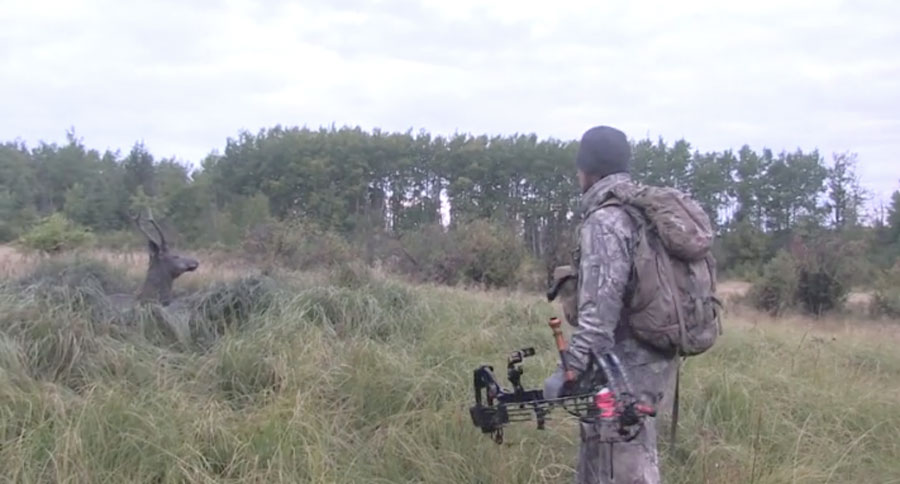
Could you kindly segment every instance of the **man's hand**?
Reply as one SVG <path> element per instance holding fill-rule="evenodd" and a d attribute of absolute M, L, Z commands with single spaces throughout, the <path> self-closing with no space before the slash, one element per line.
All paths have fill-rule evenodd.
<path fill-rule="evenodd" d="M 546 379 L 544 383 L 544 399 L 555 399 L 563 397 L 567 395 L 572 387 L 571 383 L 566 381 L 564 370 L 560 367 L 558 367 L 555 372 Z"/>
<path fill-rule="evenodd" d="M 544 398 L 553 399 L 574 395 L 579 393 L 579 386 L 582 379 L 582 372 L 579 368 L 573 367 L 571 363 L 567 365 L 569 370 L 573 371 L 574 380 L 570 381 L 566 381 L 566 372 L 562 365 L 558 365 L 557 369 L 544 381 Z"/>

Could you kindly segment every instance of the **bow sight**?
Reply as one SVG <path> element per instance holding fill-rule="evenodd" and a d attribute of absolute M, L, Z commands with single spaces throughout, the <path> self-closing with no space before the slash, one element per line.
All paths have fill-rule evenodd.
<path fill-rule="evenodd" d="M 611 353 L 602 355 L 592 354 L 590 370 L 584 373 L 583 381 L 576 381 L 562 359 L 566 379 L 573 391 L 569 394 L 555 399 L 545 399 L 541 389 L 526 390 L 521 384 L 521 378 L 524 371 L 520 365 L 524 359 L 535 354 L 535 349 L 530 347 L 509 353 L 507 360 L 507 378 L 512 386 L 512 391 L 502 387 L 494 376 L 494 368 L 489 365 L 482 365 L 474 371 L 473 380 L 475 403 L 469 410 L 473 424 L 487 434 L 498 444 L 503 443 L 503 427 L 508 423 L 529 421 L 533 413 L 539 430 L 543 430 L 552 410 L 559 407 L 582 422 L 596 424 L 602 442 L 619 442 L 632 440 L 639 432 L 643 418 L 657 415 L 654 408 L 636 398 L 625 373 L 617 357 Z M 561 356 L 565 351 L 565 343 L 559 328 L 560 320 L 553 317 L 550 321 Z"/>

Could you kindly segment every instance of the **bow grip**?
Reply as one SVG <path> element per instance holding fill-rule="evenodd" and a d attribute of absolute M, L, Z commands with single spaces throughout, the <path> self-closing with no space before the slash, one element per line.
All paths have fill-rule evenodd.
<path fill-rule="evenodd" d="M 561 328 L 561 323 L 560 319 L 556 317 L 552 317 L 549 322 L 549 325 L 554 335 L 556 346 L 559 352 L 562 366 L 565 372 L 565 379 L 567 382 L 571 382 L 575 381 L 575 372 L 569 369 L 565 358 L 565 354 L 567 349 L 567 345 Z"/>

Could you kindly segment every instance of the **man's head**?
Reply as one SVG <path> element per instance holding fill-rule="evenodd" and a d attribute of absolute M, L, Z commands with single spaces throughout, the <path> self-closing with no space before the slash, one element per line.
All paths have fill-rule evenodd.
<path fill-rule="evenodd" d="M 576 158 L 579 183 L 583 192 L 587 191 L 594 183 L 607 176 L 617 173 L 626 173 L 630 172 L 631 147 L 626 136 L 621 130 L 607 126 L 597 126 L 586 131 L 582 137 Z"/>

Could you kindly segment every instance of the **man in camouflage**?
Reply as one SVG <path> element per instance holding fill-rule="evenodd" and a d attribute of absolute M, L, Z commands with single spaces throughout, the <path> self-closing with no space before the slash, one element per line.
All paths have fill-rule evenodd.
<path fill-rule="evenodd" d="M 567 365 L 578 377 L 588 367 L 591 348 L 599 354 L 611 352 L 617 355 L 629 376 L 634 390 L 662 410 L 671 397 L 669 390 L 676 371 L 675 354 L 660 353 L 640 342 L 631 334 L 625 308 L 625 301 L 632 271 L 633 251 L 637 228 L 621 206 L 596 207 L 604 201 L 613 186 L 631 181 L 629 170 L 632 149 L 624 133 L 614 128 L 599 125 L 583 134 L 576 160 L 578 178 L 582 193 L 579 209 L 582 220 L 572 267 L 577 269 L 577 306 L 574 312 L 576 328 L 569 343 L 566 358 Z M 657 431 L 655 419 L 647 418 L 639 435 L 633 441 L 613 444 L 596 442 L 597 430 L 593 425 L 581 423 L 581 442 L 576 471 L 576 483 L 629 484 L 660 484 L 657 445 Z M 564 375 L 561 367 L 545 381 L 545 396 L 552 398 L 560 395 L 564 388 Z"/>

